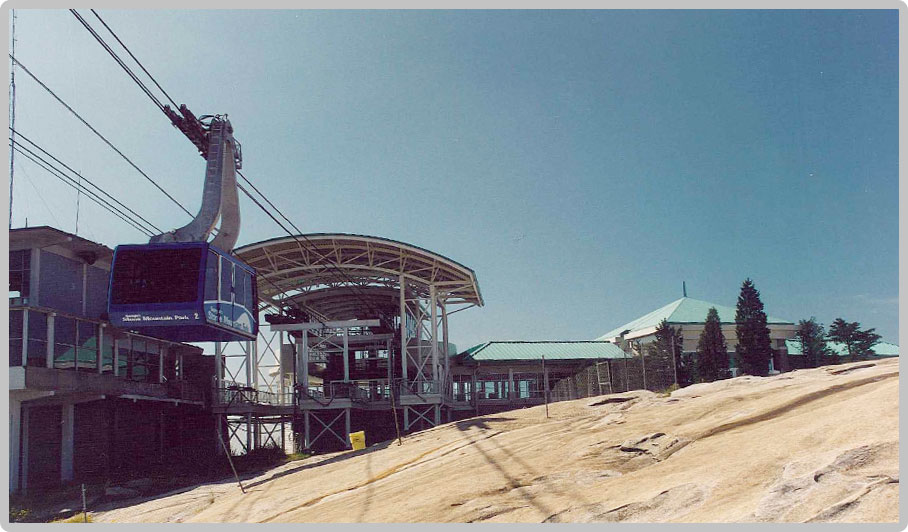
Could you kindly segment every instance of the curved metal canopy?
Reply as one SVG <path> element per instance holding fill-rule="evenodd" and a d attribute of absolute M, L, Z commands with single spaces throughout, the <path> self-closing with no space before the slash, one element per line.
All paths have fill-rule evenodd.
<path fill-rule="evenodd" d="M 338 233 L 317 233 L 271 239 L 237 248 L 234 254 L 257 270 L 259 298 L 278 306 L 292 305 L 313 310 L 327 319 L 346 319 L 361 318 L 377 311 L 393 314 L 399 307 L 400 278 L 404 278 L 408 297 L 427 298 L 433 285 L 439 298 L 450 304 L 466 303 L 481 306 L 483 302 L 475 272 L 471 269 L 448 258 L 416 246 L 380 237 Z"/>

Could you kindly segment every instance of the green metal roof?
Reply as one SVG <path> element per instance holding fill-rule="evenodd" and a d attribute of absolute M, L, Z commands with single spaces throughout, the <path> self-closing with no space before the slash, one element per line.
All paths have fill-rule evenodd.
<path fill-rule="evenodd" d="M 735 323 L 736 308 L 716 304 L 687 297 L 683 297 L 643 316 L 614 329 L 596 339 L 599 340 L 610 339 L 619 336 L 625 330 L 632 332 L 658 325 L 664 319 L 672 324 L 701 323 L 705 322 L 709 308 L 715 307 L 719 315 L 720 322 L 724 324 L 731 324 Z M 790 321 L 767 316 L 767 324 L 794 324 Z"/>
<path fill-rule="evenodd" d="M 872 349 L 877 356 L 886 357 L 892 357 L 899 356 L 899 346 L 888 342 L 878 342 Z M 800 343 L 797 339 L 787 339 L 786 344 L 788 354 L 794 356 L 803 356 Z M 848 356 L 847 348 L 843 343 L 827 341 L 827 345 L 837 356 Z"/>
<path fill-rule="evenodd" d="M 619 359 L 628 356 L 616 345 L 608 342 L 590 341 L 541 341 L 537 342 L 523 341 L 491 341 L 471 347 L 461 354 L 465 360 L 482 361 L 504 361 L 541 360 L 542 356 L 549 360 Z"/>

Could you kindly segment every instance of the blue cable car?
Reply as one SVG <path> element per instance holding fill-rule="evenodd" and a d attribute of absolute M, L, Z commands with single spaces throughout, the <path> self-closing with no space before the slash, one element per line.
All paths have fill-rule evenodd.
<path fill-rule="evenodd" d="M 183 342 L 255 340 L 258 330 L 257 294 L 256 273 L 254 269 L 207 242 L 174 242 L 168 243 L 117 246 L 114 252 L 109 289 L 108 312 L 111 323 L 118 327 L 164 339 Z"/>

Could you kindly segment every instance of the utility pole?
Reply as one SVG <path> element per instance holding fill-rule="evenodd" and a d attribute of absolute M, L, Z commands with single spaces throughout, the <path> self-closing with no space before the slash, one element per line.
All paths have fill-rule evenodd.
<path fill-rule="evenodd" d="M 9 93 L 10 101 L 10 126 L 11 130 L 10 134 L 11 138 L 10 149 L 10 171 L 9 175 L 10 179 L 9 206 L 9 229 L 11 229 L 12 220 L 13 198 L 14 153 L 13 146 L 15 142 L 15 47 L 16 43 L 15 28 L 17 15 L 15 10 L 11 10 L 12 27 L 11 28 L 11 40 L 10 87 Z"/>
<path fill-rule="evenodd" d="M 542 357 L 543 378 L 544 392 L 544 398 L 545 404 L 546 418 L 549 418 L 548 399 L 548 377 L 547 370 L 545 364 L 545 358 L 543 354 Z"/>

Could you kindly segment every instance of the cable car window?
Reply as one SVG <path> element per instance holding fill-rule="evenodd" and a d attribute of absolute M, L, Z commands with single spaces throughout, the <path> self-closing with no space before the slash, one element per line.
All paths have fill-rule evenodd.
<path fill-rule="evenodd" d="M 245 305 L 245 290 L 246 284 L 244 281 L 244 277 L 249 275 L 241 268 L 237 267 L 235 270 L 235 284 L 234 288 L 235 292 L 234 301 L 239 305 Z M 234 319 L 238 318 L 238 315 L 234 315 Z"/>
<path fill-rule="evenodd" d="M 232 296 L 231 296 L 233 284 L 233 263 L 226 259 L 222 259 L 220 296 L 220 300 L 228 302 L 232 302 Z"/>
<path fill-rule="evenodd" d="M 245 298 L 243 303 L 244 307 L 248 309 L 255 317 L 256 311 L 256 307 L 254 299 L 254 293 L 252 285 L 252 276 L 247 272 L 243 270 L 243 278 Z"/>
<path fill-rule="evenodd" d="M 112 278 L 111 301 L 114 304 L 183 303 L 198 300 L 198 280 L 202 249 L 197 247 L 185 249 L 124 249 L 117 252 Z"/>
<path fill-rule="evenodd" d="M 216 253 L 210 250 L 209 250 L 207 254 L 205 277 L 205 283 L 204 300 L 209 301 L 214 301 L 218 299 L 218 288 L 219 268 L 220 256 Z"/>

